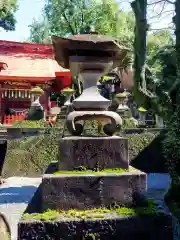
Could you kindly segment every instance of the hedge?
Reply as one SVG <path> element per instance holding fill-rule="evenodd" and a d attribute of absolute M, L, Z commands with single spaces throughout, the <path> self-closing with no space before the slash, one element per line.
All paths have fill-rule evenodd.
<path fill-rule="evenodd" d="M 8 147 L 5 164 L 3 171 L 3 175 L 6 177 L 11 176 L 38 176 L 44 173 L 48 166 L 52 161 L 57 161 L 58 151 L 58 144 L 62 134 L 63 124 L 63 120 L 59 120 L 57 124 L 54 126 L 56 129 L 51 128 L 51 135 L 43 135 L 36 137 L 30 137 L 23 140 L 13 140 L 8 142 Z M 156 136 L 159 136 L 159 132 L 143 132 L 130 134 L 126 134 L 121 131 L 120 135 L 129 139 L 129 158 L 131 163 L 138 158 L 146 147 L 151 145 Z M 95 121 L 92 122 L 86 121 L 84 128 L 84 134 L 97 134 L 97 122 Z M 14 127 L 35 127 L 35 122 L 27 121 L 20 122 L 15 122 Z M 47 127 L 47 124 L 43 120 L 36 122 L 37 127 Z M 152 159 L 149 159 L 149 151 L 147 156 L 143 157 L 143 161 L 148 161 L 148 165 L 151 164 Z M 160 148 L 157 145 L 155 151 Z M 156 145 L 159 144 L 156 140 Z M 154 151 L 151 149 L 150 153 Z"/>
<path fill-rule="evenodd" d="M 49 164 L 53 161 L 57 161 L 58 151 L 58 145 L 62 132 L 62 123 L 58 125 L 61 126 L 58 130 L 54 131 L 49 135 L 43 135 L 36 137 L 30 137 L 23 140 L 13 140 L 8 142 L 8 148 L 6 156 L 5 166 L 4 167 L 3 174 L 5 177 L 12 176 L 38 176 L 44 173 Z M 129 139 L 129 158 L 131 162 L 136 158 L 144 148 L 148 146 L 159 133 L 147 132 L 148 133 L 134 134 L 120 134 Z M 87 130 L 87 124 L 85 127 L 85 132 L 93 134 L 96 132 L 95 129 L 96 126 L 90 127 Z"/>

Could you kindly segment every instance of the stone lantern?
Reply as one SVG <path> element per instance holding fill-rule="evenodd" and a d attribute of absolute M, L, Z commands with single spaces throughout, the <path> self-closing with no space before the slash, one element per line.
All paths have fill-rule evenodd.
<path fill-rule="evenodd" d="M 71 100 L 70 102 L 72 95 L 73 97 L 73 95 L 75 91 L 74 89 L 69 88 L 65 88 L 61 91 L 66 98 L 66 100 L 64 104 L 65 107 L 66 105 L 66 107 L 70 105 L 71 104 Z"/>
<path fill-rule="evenodd" d="M 108 135 L 113 135 L 118 127 L 122 125 L 122 120 L 119 114 L 107 110 L 111 104 L 110 100 L 103 97 L 97 89 L 97 83 L 101 77 L 105 75 L 117 66 L 120 66 L 123 60 L 127 56 L 128 49 L 118 44 L 115 39 L 112 39 L 111 37 L 99 35 L 92 32 L 93 33 L 76 35 L 69 38 L 56 37 L 52 37 L 53 46 L 54 48 L 56 61 L 64 68 L 70 69 L 72 76 L 77 76 L 83 81 L 83 91 L 81 95 L 72 102 L 73 111 L 67 116 L 67 127 L 70 133 L 74 135 L 81 135 L 84 127 L 79 124 L 79 120 L 87 120 L 92 119 L 100 121 L 105 118 L 108 120 L 108 124 L 105 124 L 103 128 L 104 133 Z"/>
<path fill-rule="evenodd" d="M 138 107 L 139 115 L 140 120 L 139 118 L 140 121 L 141 126 L 142 125 L 146 125 L 146 118 L 147 110 L 142 107 L 140 107 L 139 109 Z"/>
<path fill-rule="evenodd" d="M 39 87 L 35 87 L 33 88 L 32 88 L 30 92 L 31 92 L 31 105 L 27 116 L 27 120 L 36 120 L 34 121 L 38 120 L 46 118 L 45 117 L 44 111 L 43 107 L 40 102 L 40 98 L 44 93 L 44 91 Z"/>
<path fill-rule="evenodd" d="M 164 128 L 164 123 L 163 118 L 157 115 L 155 116 L 156 122 L 157 129 L 158 128 Z"/>
<path fill-rule="evenodd" d="M 125 90 L 123 93 L 120 93 L 116 94 L 116 98 L 119 104 L 118 109 L 117 107 L 117 112 L 122 116 L 126 115 L 125 114 L 125 112 L 129 111 L 129 107 L 127 105 L 127 100 L 128 94 Z"/>

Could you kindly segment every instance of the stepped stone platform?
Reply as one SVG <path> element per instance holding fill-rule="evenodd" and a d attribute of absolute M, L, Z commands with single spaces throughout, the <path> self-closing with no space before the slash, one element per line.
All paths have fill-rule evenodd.
<path fill-rule="evenodd" d="M 138 240 L 142 239 L 147 240 L 161 240 L 159 239 L 168 240 L 173 240 L 171 222 L 171 218 L 167 215 L 158 215 L 152 216 L 142 216 L 120 217 L 114 217 L 112 216 L 105 219 L 83 220 L 69 219 L 71 220 L 57 220 L 51 221 L 21 220 L 18 227 L 18 240 L 36 239 L 37 240 L 45 239 L 62 240 L 121 240 L 119 239 L 128 240 Z"/>
<path fill-rule="evenodd" d="M 40 202 L 39 213 L 34 213 L 28 218 L 22 218 L 19 223 L 18 228 L 18 240 L 33 239 L 39 240 L 43 239 L 66 240 L 117 240 L 121 239 L 126 240 L 137 240 L 141 239 L 152 240 L 157 240 L 161 239 L 168 240 L 172 240 L 171 220 L 168 215 L 162 214 L 144 214 L 139 215 L 137 211 L 134 215 L 118 214 L 114 209 L 102 216 L 101 212 L 92 217 L 91 213 L 96 209 L 100 212 L 102 208 L 111 209 L 111 206 L 137 207 L 147 203 L 147 200 L 143 200 L 139 198 L 139 203 L 137 196 L 146 192 L 147 184 L 146 174 L 135 169 L 129 168 L 128 149 L 128 140 L 120 137 L 80 137 L 70 136 L 60 140 L 58 162 L 58 169 L 55 169 L 56 172 L 49 174 L 44 174 L 41 186 L 40 196 L 37 202 Z M 83 212 L 81 217 L 72 216 L 71 213 L 78 213 L 78 211 L 86 211 L 90 211 L 90 215 L 84 216 Z M 44 214 L 45 219 L 39 218 L 39 220 L 35 218 L 36 214 Z M 51 212 L 47 213 L 49 209 L 55 212 L 55 217 L 51 219 Z M 69 216 L 68 210 L 71 212 Z"/>
<path fill-rule="evenodd" d="M 146 174 L 135 169 L 130 171 L 129 169 L 128 148 L 128 140 L 124 138 L 114 136 L 112 137 L 85 137 L 69 136 L 71 137 L 66 137 L 60 140 L 59 151 L 59 164 L 58 169 L 61 171 L 66 171 L 66 174 L 58 174 L 44 175 L 42 182 L 42 211 L 46 211 L 48 209 L 64 209 L 66 210 L 75 208 L 76 209 L 97 208 L 103 206 L 108 206 L 113 203 L 128 205 L 133 205 L 133 197 L 135 193 L 141 193 L 146 191 Z M 70 172 L 80 167 L 84 167 L 86 169 L 100 169 L 101 171 L 88 173 L 88 171 L 76 173 L 77 172 Z M 115 171 L 107 172 L 103 171 L 105 169 L 117 169 L 122 169 L 122 172 Z"/>
<path fill-rule="evenodd" d="M 132 172 L 116 173 L 106 173 L 100 172 L 97 174 L 76 174 L 44 175 L 42 181 L 42 211 L 45 211 L 49 209 L 55 209 L 53 210 L 64 209 L 66 210 L 71 209 L 85 209 L 98 208 L 102 206 L 108 207 L 113 203 L 127 205 L 132 205 L 134 198 L 134 193 L 142 193 L 146 191 L 146 184 L 147 180 L 146 178 L 146 174 L 139 171 L 130 171 Z"/>

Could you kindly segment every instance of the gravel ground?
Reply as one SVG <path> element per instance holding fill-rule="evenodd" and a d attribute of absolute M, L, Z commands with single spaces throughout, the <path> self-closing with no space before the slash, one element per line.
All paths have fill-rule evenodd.
<path fill-rule="evenodd" d="M 0 189 L 0 212 L 4 213 L 6 216 L 10 224 L 12 231 L 12 240 L 17 240 L 17 224 L 21 216 L 26 208 L 28 203 L 37 189 L 37 188 L 41 182 L 41 178 L 26 178 L 16 177 L 12 177 L 7 179 L 6 183 L 1 186 Z M 169 178 L 167 174 L 149 174 L 148 177 L 148 196 L 157 200 L 163 205 L 163 196 L 167 188 L 169 182 Z"/>

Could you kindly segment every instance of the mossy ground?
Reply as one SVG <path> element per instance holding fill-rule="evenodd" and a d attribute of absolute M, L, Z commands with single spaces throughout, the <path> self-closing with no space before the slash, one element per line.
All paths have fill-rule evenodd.
<path fill-rule="evenodd" d="M 148 215 L 163 214 L 163 212 L 161 211 L 157 211 L 157 204 L 151 200 L 149 200 L 147 206 L 145 207 L 138 207 L 134 208 L 120 207 L 117 205 L 116 207 L 108 208 L 103 208 L 105 207 L 94 209 L 84 210 L 80 210 L 74 209 L 66 211 L 62 210 L 57 211 L 53 210 L 47 210 L 46 212 L 40 213 L 35 213 L 31 214 L 25 213 L 22 218 L 22 220 L 29 221 L 45 221 L 66 220 L 81 220 L 96 219 L 100 219 L 116 217 L 121 216 L 141 216 Z"/>
<path fill-rule="evenodd" d="M 53 174 L 56 175 L 61 175 L 65 174 L 63 175 L 74 174 L 98 174 L 96 175 L 106 173 L 108 174 L 109 172 L 109 174 L 112 173 L 118 173 L 116 174 L 128 172 L 136 171 L 138 170 L 132 167 L 131 167 L 128 169 L 117 168 L 111 169 L 96 170 L 92 170 L 86 169 L 80 170 L 64 171 L 58 171 Z"/>

